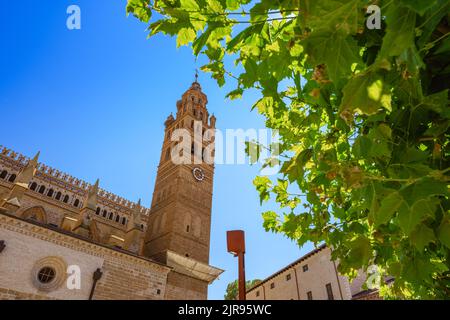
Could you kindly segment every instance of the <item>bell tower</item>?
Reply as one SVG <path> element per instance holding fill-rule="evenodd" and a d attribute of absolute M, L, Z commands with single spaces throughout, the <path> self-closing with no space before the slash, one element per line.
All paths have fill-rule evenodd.
<path fill-rule="evenodd" d="M 165 134 L 157 173 L 147 231 L 145 236 L 144 253 L 148 257 L 167 264 L 169 251 L 182 257 L 208 266 L 209 260 L 211 213 L 214 165 L 212 160 L 214 156 L 214 139 L 215 117 L 209 115 L 206 105 L 208 101 L 206 96 L 202 91 L 196 75 L 196 79 L 176 104 L 177 110 L 175 117 L 171 114 L 165 122 Z M 181 144 L 185 147 L 180 148 Z"/>

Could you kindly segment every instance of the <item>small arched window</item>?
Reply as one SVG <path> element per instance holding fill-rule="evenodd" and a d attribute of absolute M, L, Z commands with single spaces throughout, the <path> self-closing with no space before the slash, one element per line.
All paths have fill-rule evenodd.
<path fill-rule="evenodd" d="M 37 183 L 36 182 L 32 182 L 30 188 L 32 191 L 35 191 L 37 187 Z"/>
<path fill-rule="evenodd" d="M 189 233 L 190 231 L 190 225 L 187 225 L 186 228 L 186 232 Z"/>
<path fill-rule="evenodd" d="M 57 192 L 55 199 L 58 200 L 60 200 L 62 195 L 62 193 L 61 192 Z"/>
<path fill-rule="evenodd" d="M 10 182 L 14 182 L 16 178 L 16 174 L 12 174 L 9 178 L 8 182 L 9 181 Z"/>
<path fill-rule="evenodd" d="M 38 192 L 42 194 L 44 194 L 45 190 L 45 186 L 42 185 L 42 187 L 41 185 Z"/>
<path fill-rule="evenodd" d="M 203 112 L 200 112 L 200 119 L 203 120 Z"/>
<path fill-rule="evenodd" d="M 65 195 L 63 201 L 64 203 L 68 203 L 69 199 L 69 196 L 67 195 Z"/>
<path fill-rule="evenodd" d="M 100 207 L 97 207 L 96 210 L 96 215 L 99 215 L 101 210 Z"/>
<path fill-rule="evenodd" d="M 120 222 L 120 216 L 118 215 L 116 215 L 115 222 L 118 223 Z"/>
<path fill-rule="evenodd" d="M 0 178 L 3 179 L 5 179 L 8 173 L 6 170 L 3 170 L 0 174 Z"/>
<path fill-rule="evenodd" d="M 102 215 L 105 219 L 107 215 L 107 211 L 105 210 L 103 210 Z"/>
<path fill-rule="evenodd" d="M 79 205 L 79 199 L 75 199 L 74 204 L 72 204 L 76 207 L 80 206 Z"/>
<path fill-rule="evenodd" d="M 195 96 L 191 96 L 191 101 L 194 101 L 195 98 L 193 97 Z"/>
<path fill-rule="evenodd" d="M 195 108 L 193 111 L 194 116 L 198 115 L 197 114 L 197 112 Z"/>
<path fill-rule="evenodd" d="M 127 217 L 122 217 L 122 223 L 121 221 L 122 225 L 125 225 L 127 221 L 126 218 Z"/>
<path fill-rule="evenodd" d="M 53 189 L 49 189 L 48 193 L 47 191 L 47 196 L 50 197 L 52 197 L 54 193 L 54 190 Z"/>
<path fill-rule="evenodd" d="M 113 218 L 113 214 L 114 213 L 110 212 L 108 218 L 110 220 L 114 219 Z"/>
<path fill-rule="evenodd" d="M 194 126 L 194 120 L 192 120 L 191 123 L 191 127 L 193 130 Z"/>

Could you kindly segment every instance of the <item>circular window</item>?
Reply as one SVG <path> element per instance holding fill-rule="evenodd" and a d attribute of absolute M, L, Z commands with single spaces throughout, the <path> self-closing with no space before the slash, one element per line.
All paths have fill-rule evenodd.
<path fill-rule="evenodd" d="M 37 276 L 40 283 L 47 284 L 54 280 L 55 278 L 56 273 L 54 269 L 50 267 L 44 267 L 38 272 L 38 276 Z"/>
<path fill-rule="evenodd" d="M 67 266 L 64 260 L 58 257 L 50 256 L 41 259 L 37 261 L 33 267 L 31 274 L 33 284 L 40 290 L 45 291 L 51 291 L 56 289 L 60 287 L 64 282 L 66 278 L 66 274 Z"/>

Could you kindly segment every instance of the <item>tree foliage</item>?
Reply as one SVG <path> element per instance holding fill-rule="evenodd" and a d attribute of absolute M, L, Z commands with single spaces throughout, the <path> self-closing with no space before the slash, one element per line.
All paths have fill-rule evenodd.
<path fill-rule="evenodd" d="M 224 300 L 237 300 L 239 292 L 238 281 L 239 280 L 235 280 L 227 285 L 227 287 L 226 292 L 224 296 Z M 246 281 L 246 289 L 248 290 L 250 289 L 261 282 L 261 280 L 257 279 L 253 280 L 250 280 Z"/>
<path fill-rule="evenodd" d="M 383 1 L 347 0 L 260 0 L 252 2 L 245 0 L 128 0 L 127 11 L 148 24 L 149 37 L 159 33 L 176 36 L 178 45 L 190 45 L 195 55 L 205 55 L 210 61 L 201 69 L 210 73 L 221 87 L 226 81 L 235 81 L 237 88 L 228 94 L 229 99 L 239 98 L 248 89 L 258 89 L 262 97 L 252 106 L 266 118 L 267 127 L 278 130 L 281 138 L 280 149 L 282 162 L 277 179 L 257 177 L 254 182 L 263 202 L 272 197 L 280 204 L 280 212 L 264 212 L 263 216 L 265 229 L 284 234 L 301 245 L 308 241 L 316 243 L 325 242 L 333 248 L 333 257 L 339 259 L 339 271 L 350 276 L 357 270 L 375 264 L 382 275 L 391 275 L 396 278 L 392 286 L 382 285 L 381 292 L 385 297 L 408 298 L 448 298 L 450 294 L 450 268 L 449 138 L 450 111 L 448 100 L 450 42 L 448 21 L 450 5 L 448 0 Z M 366 28 L 367 7 L 373 4 L 380 6 L 382 19 L 380 29 Z M 231 72 L 226 59 L 233 59 L 238 70 Z"/>

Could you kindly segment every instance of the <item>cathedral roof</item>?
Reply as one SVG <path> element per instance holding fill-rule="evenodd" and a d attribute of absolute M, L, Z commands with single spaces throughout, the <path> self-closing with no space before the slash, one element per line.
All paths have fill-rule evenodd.
<path fill-rule="evenodd" d="M 63 183 L 72 191 L 78 190 L 87 196 L 90 189 L 95 186 L 84 181 L 46 165 L 42 163 L 38 163 L 36 167 L 36 176 L 47 177 Z M 19 153 L 0 145 L 0 157 L 4 157 L 14 164 L 14 166 L 19 171 L 26 166 L 31 159 Z M 135 202 L 128 200 L 101 188 L 96 188 L 98 191 L 98 196 L 116 205 L 129 209 L 133 209 L 138 205 Z M 145 215 L 149 215 L 150 209 L 141 206 L 141 213 Z"/>

